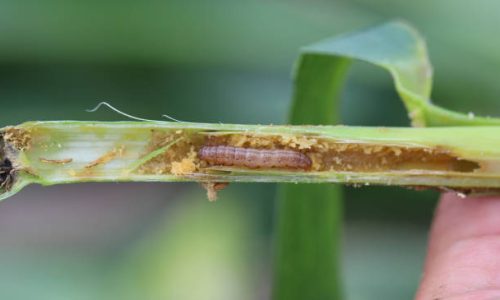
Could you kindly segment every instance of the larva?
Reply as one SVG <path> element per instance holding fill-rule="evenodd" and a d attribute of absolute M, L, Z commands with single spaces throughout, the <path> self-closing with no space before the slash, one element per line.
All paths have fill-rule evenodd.
<path fill-rule="evenodd" d="M 310 169 L 312 162 L 310 158 L 307 155 L 297 151 L 291 150 L 282 150 L 278 149 L 274 150 L 266 149 L 257 149 L 237 147 L 218 145 L 220 146 L 202 146 L 198 153 L 199 158 L 213 165 L 234 166 L 241 166 L 251 168 L 274 168 L 305 169 Z"/>

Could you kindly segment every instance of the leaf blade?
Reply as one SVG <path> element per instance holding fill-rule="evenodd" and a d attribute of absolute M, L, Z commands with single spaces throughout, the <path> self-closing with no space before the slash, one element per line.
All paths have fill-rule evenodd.
<path fill-rule="evenodd" d="M 429 126 L 471 126 L 500 125 L 500 118 L 480 117 L 452 111 L 435 105 L 431 100 L 432 76 L 432 67 L 428 55 L 424 38 L 410 25 L 402 21 L 392 21 L 373 28 L 338 37 L 331 38 L 303 48 L 301 52 L 302 57 L 326 56 L 332 59 L 353 59 L 367 62 L 386 69 L 391 75 L 396 89 L 407 110 L 413 125 L 418 127 Z"/>

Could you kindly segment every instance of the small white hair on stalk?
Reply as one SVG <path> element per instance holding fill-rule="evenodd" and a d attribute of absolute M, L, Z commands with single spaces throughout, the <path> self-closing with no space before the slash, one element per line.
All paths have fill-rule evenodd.
<path fill-rule="evenodd" d="M 137 117 L 126 113 L 116 108 L 107 102 L 102 102 L 98 103 L 93 109 L 87 109 L 86 112 L 95 112 L 101 108 L 103 106 L 104 106 L 117 113 L 130 119 L 139 121 L 156 122 L 162 122 L 162 120 L 154 120 Z M 168 115 L 164 114 L 161 116 L 164 117 L 170 120 L 177 122 L 183 122 Z"/>

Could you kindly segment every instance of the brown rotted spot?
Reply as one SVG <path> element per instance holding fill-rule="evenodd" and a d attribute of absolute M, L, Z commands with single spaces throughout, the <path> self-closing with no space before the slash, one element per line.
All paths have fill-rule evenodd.
<path fill-rule="evenodd" d="M 0 189 L 7 191 L 11 189 L 13 184 L 15 180 L 15 170 L 13 166 L 11 161 L 6 158 L 1 162 L 0 167 Z"/>

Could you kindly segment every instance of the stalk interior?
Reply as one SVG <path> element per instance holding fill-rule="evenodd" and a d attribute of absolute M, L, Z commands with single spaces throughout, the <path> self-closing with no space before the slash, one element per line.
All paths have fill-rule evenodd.
<path fill-rule="evenodd" d="M 360 142 L 349 142 L 312 136 L 282 135 L 259 135 L 240 133 L 216 133 L 202 132 L 184 135 L 167 150 L 141 166 L 138 171 L 144 174 L 165 174 L 169 173 L 178 175 L 201 172 L 206 172 L 223 166 L 209 163 L 198 156 L 201 147 L 212 146 L 229 146 L 238 149 L 275 150 L 279 157 L 279 150 L 289 150 L 304 154 L 312 161 L 310 168 L 284 168 L 290 171 L 303 172 L 329 172 L 334 171 L 369 172 L 417 170 L 428 171 L 457 172 L 468 173 L 481 168 L 478 162 L 459 158 L 444 148 L 428 147 L 418 147 L 372 144 Z M 167 132 L 153 132 L 153 137 L 147 151 L 154 151 L 175 140 L 178 135 Z M 248 169 L 243 162 L 229 158 L 233 163 L 225 166 Z M 257 165 L 256 169 L 267 169 Z"/>
<path fill-rule="evenodd" d="M 381 130 L 373 129 L 373 134 L 364 132 L 365 136 L 377 136 L 378 140 L 362 138 L 357 138 L 355 133 L 341 136 L 343 128 L 333 132 L 330 128 L 314 127 L 298 127 L 248 126 L 253 130 L 244 130 L 244 125 L 224 125 L 228 130 L 215 129 L 218 125 L 203 126 L 180 124 L 169 125 L 140 123 L 129 124 L 76 122 L 64 124 L 41 122 L 6 128 L 1 131 L 0 158 L 0 182 L 3 190 L 9 189 L 17 176 L 22 175 L 30 181 L 45 184 L 90 181 L 177 181 L 225 182 L 230 181 L 303 182 L 330 182 L 363 183 L 461 187 L 498 187 L 498 182 L 494 176 L 499 173 L 498 159 L 487 159 L 483 156 L 461 156 L 449 146 L 451 142 L 436 143 L 439 132 L 426 132 L 430 142 L 406 136 L 416 130 L 390 129 L 382 137 Z M 200 156 L 200 149 L 221 146 L 232 149 L 231 151 L 213 152 L 222 157 L 212 160 Z M 302 162 L 294 165 L 294 159 Z"/>

